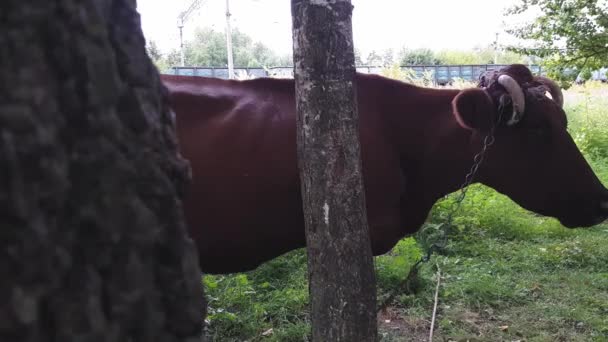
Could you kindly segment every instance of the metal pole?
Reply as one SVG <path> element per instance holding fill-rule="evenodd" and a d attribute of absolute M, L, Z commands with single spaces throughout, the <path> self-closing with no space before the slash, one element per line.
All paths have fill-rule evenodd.
<path fill-rule="evenodd" d="M 179 27 L 180 37 L 180 51 L 181 65 L 182 67 L 185 66 L 185 56 L 183 40 L 183 22 L 177 27 Z"/>
<path fill-rule="evenodd" d="M 194 0 L 186 10 L 180 13 L 177 19 L 177 25 L 179 29 L 180 37 L 180 52 L 181 66 L 184 67 L 185 65 L 185 55 L 183 39 L 183 30 L 184 24 L 187 18 L 195 11 L 201 6 L 202 0 Z"/>
<path fill-rule="evenodd" d="M 234 77 L 234 70 L 232 50 L 231 28 L 230 23 L 230 17 L 231 15 L 229 9 L 229 0 L 226 0 L 226 38 L 227 48 L 228 70 L 228 75 L 229 79 L 233 79 Z"/>
<path fill-rule="evenodd" d="M 495 65 L 498 64 L 498 38 L 499 34 L 500 33 L 496 32 L 496 37 L 495 44 L 494 59 L 494 63 Z"/>

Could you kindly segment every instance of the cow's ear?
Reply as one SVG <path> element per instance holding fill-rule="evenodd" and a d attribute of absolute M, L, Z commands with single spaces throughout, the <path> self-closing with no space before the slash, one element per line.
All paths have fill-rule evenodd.
<path fill-rule="evenodd" d="M 458 123 L 464 128 L 471 130 L 486 131 L 490 129 L 495 115 L 495 111 L 492 100 L 488 94 L 483 90 L 478 88 L 464 89 L 452 100 L 453 113 Z"/>

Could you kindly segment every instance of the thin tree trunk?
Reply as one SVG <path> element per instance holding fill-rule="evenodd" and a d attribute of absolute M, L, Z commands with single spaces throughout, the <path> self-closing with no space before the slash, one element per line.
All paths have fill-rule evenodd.
<path fill-rule="evenodd" d="M 0 340 L 4 342 L 19 341 L 199 341 L 204 315 L 204 302 L 195 247 L 188 237 L 179 199 L 189 179 L 188 165 L 178 154 L 171 116 L 162 91 L 158 74 L 146 54 L 139 19 L 133 0 L 32 0 L 1 0 L 0 12 Z"/>
<path fill-rule="evenodd" d="M 375 281 L 365 206 L 360 156 L 358 114 L 355 98 L 355 74 L 351 19 L 352 7 L 350 0 L 292 0 L 295 76 L 296 88 L 298 156 L 305 216 L 312 315 L 312 333 L 314 341 L 373 341 L 377 340 Z"/>

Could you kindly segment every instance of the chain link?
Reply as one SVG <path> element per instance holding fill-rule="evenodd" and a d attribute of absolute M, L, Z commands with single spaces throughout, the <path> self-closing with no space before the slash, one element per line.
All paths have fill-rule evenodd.
<path fill-rule="evenodd" d="M 452 209 L 448 214 L 446 222 L 441 225 L 442 227 L 440 235 L 441 237 L 441 243 L 435 242 L 429 247 L 425 256 L 416 263 L 416 267 L 422 262 L 427 262 L 430 258 L 433 252 L 445 248 L 447 241 L 447 235 L 448 231 L 452 225 L 455 213 L 457 213 L 461 206 L 465 198 L 469 188 L 469 186 L 473 181 L 476 174 L 484 159 L 488 148 L 494 144 L 495 140 L 494 132 L 498 124 L 502 118 L 502 110 L 498 120 L 491 128 L 487 135 L 484 137 L 483 142 L 482 149 L 474 156 L 472 165 L 469 172 L 466 174 L 464 183 L 460 187 L 459 192 Z"/>
<path fill-rule="evenodd" d="M 501 104 L 498 109 L 499 115 L 498 119 L 492 126 L 490 130 L 483 140 L 482 149 L 474 156 L 472 165 L 469 172 L 466 174 L 464 182 L 459 189 L 459 193 L 453 205 L 452 209 L 448 214 L 446 222 L 440 225 L 442 229 L 440 231 L 440 243 L 437 241 L 433 242 L 426 252 L 426 254 L 417 261 L 412 267 L 406 278 L 403 282 L 383 303 L 378 310 L 379 311 L 385 308 L 392 300 L 397 293 L 397 290 L 408 287 L 410 281 L 417 273 L 420 265 L 429 261 L 433 253 L 438 250 L 445 248 L 447 244 L 447 239 L 448 231 L 452 225 L 454 215 L 460 208 L 465 198 L 470 185 L 473 181 L 476 174 L 484 159 L 488 148 L 494 144 L 495 140 L 495 130 L 502 119 L 503 107 Z"/>

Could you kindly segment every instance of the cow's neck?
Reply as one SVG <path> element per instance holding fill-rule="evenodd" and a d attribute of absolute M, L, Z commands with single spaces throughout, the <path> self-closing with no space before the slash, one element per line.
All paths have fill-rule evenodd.
<path fill-rule="evenodd" d="M 390 109 L 393 127 L 399 127 L 399 131 L 404 133 L 396 135 L 400 149 L 403 167 L 407 183 L 406 196 L 424 200 L 421 204 L 430 207 L 440 198 L 459 189 L 472 165 L 473 158 L 481 146 L 473 142 L 472 133 L 460 127 L 452 113 L 452 101 L 459 91 L 409 87 L 405 89 L 403 95 L 399 96 L 402 102 L 400 106 Z"/>

